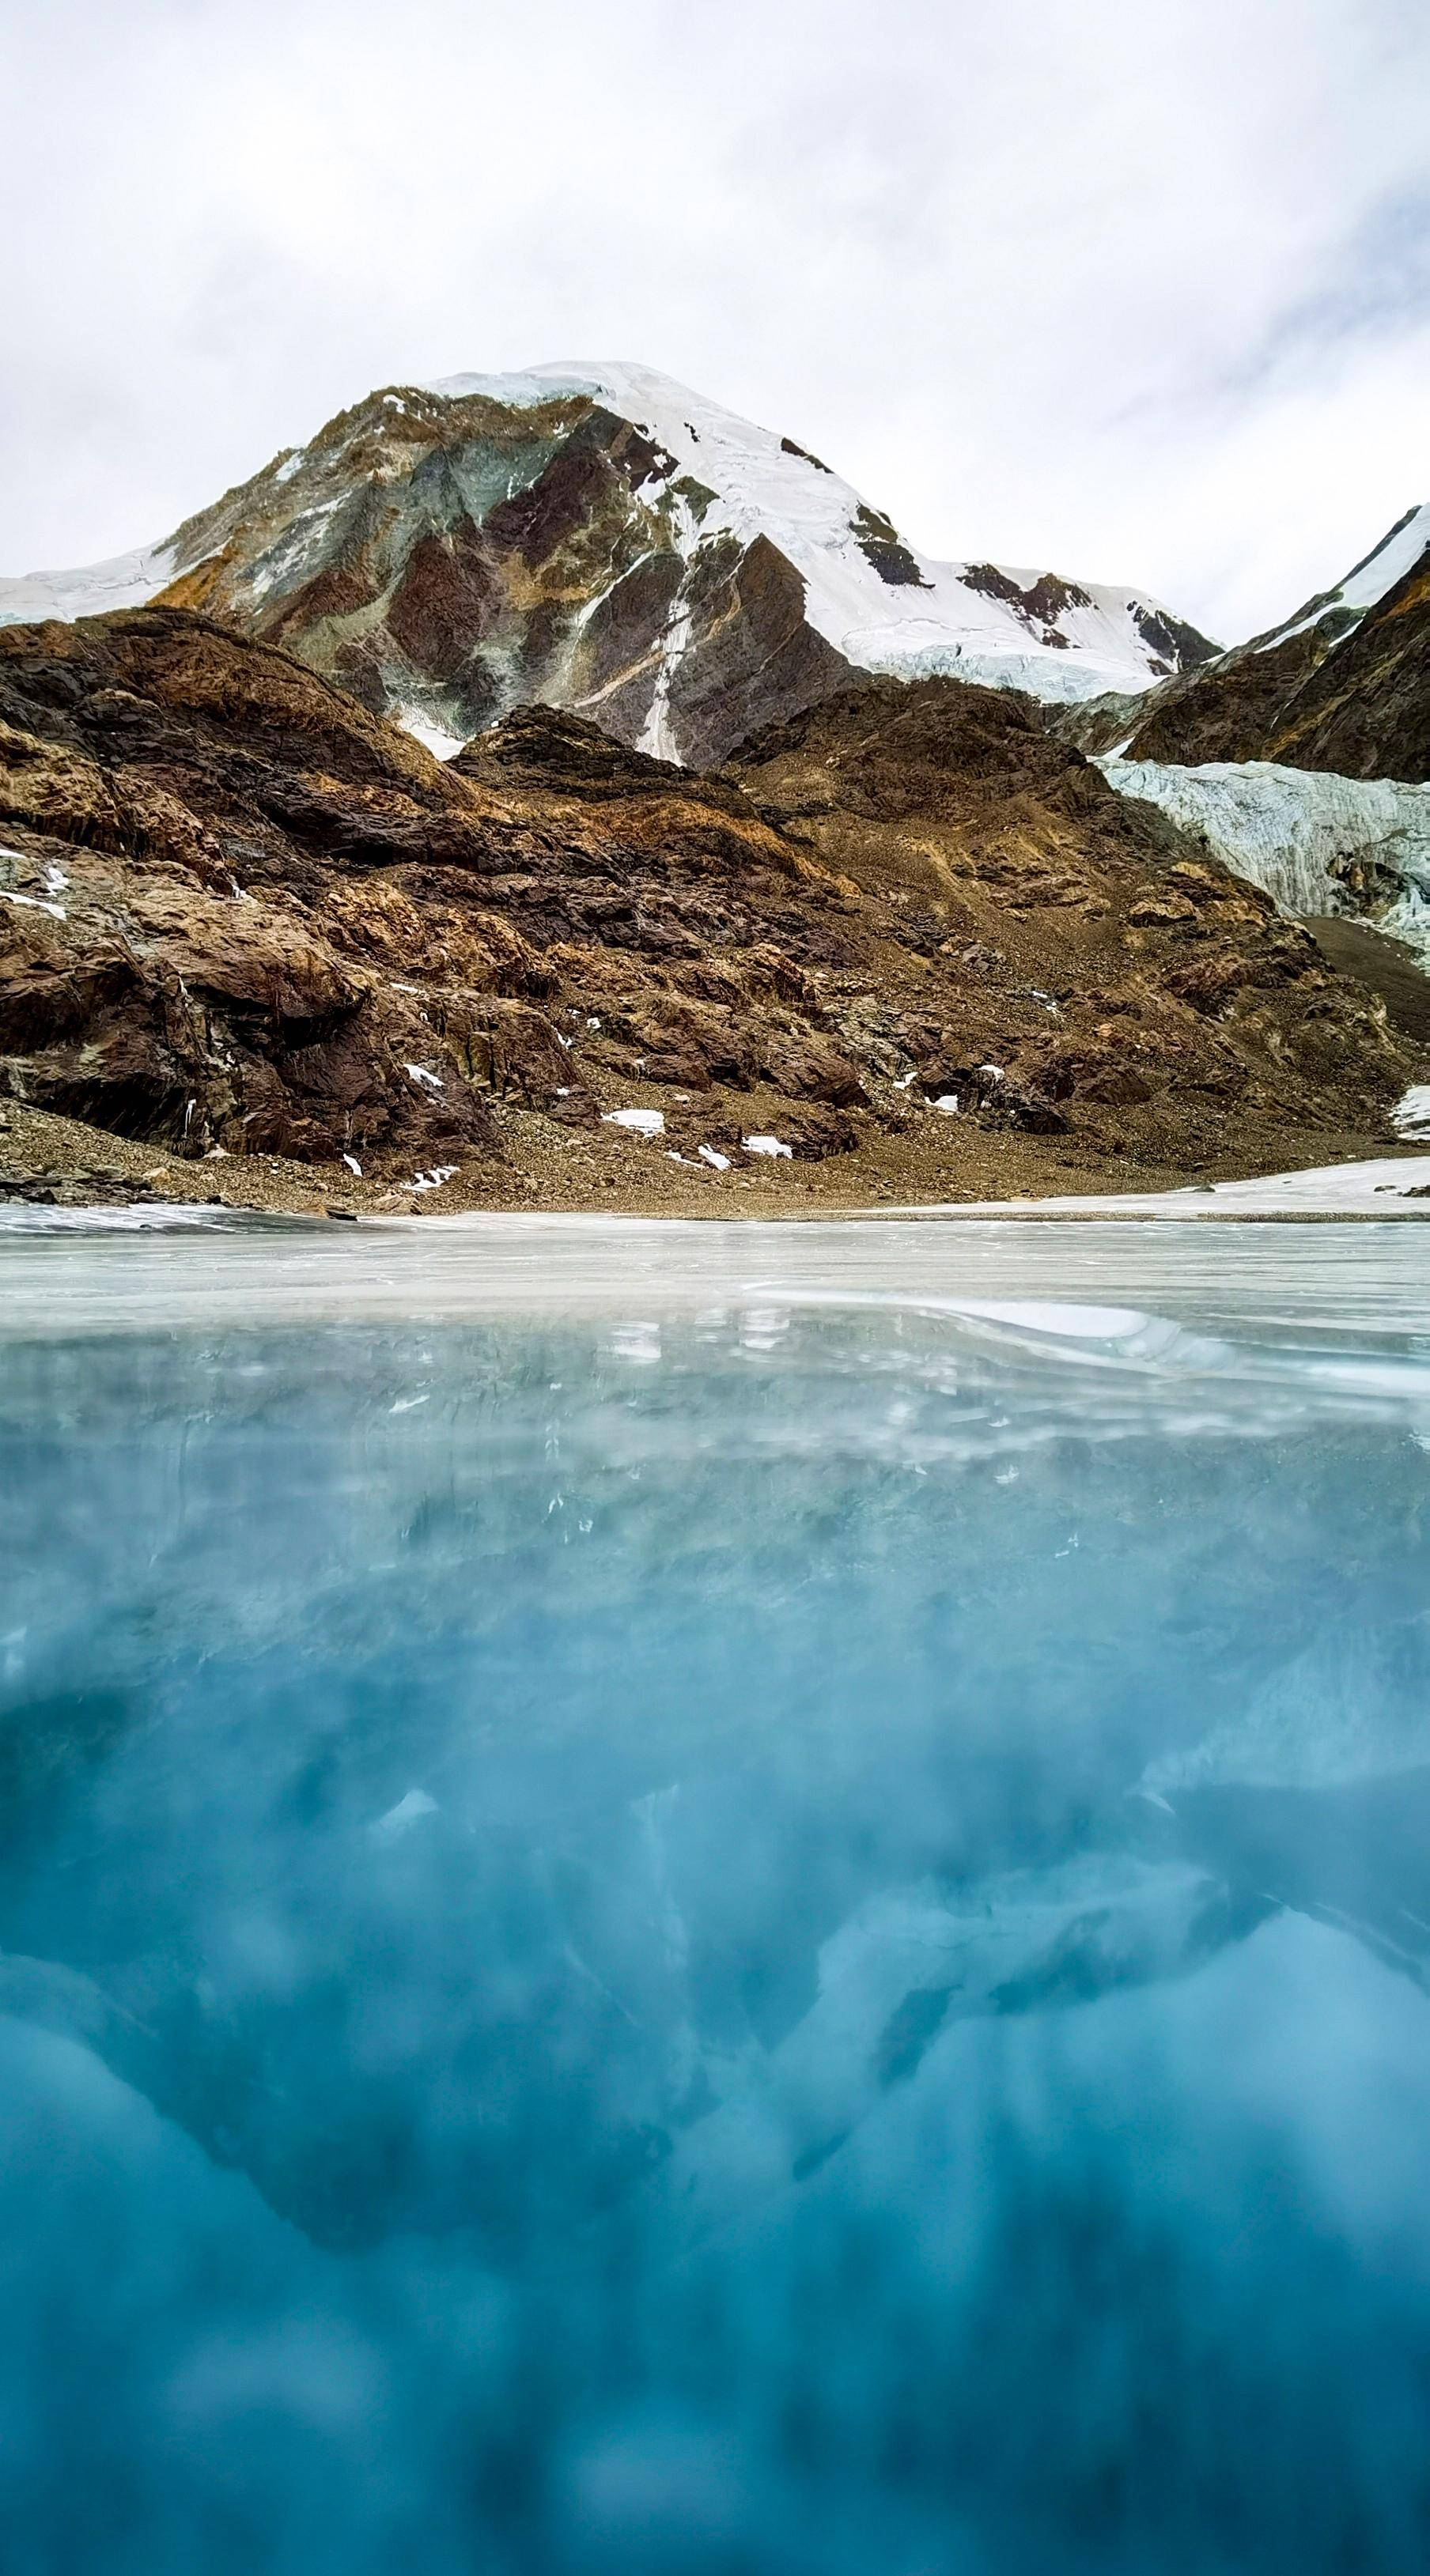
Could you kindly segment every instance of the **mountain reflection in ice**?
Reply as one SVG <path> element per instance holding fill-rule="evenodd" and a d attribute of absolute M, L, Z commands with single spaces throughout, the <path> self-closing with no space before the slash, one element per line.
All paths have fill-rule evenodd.
<path fill-rule="evenodd" d="M 1125 1319 L 1077 1348 L 1002 1321 L 745 1305 L 655 1322 L 533 1320 L 22 1341 L 3 1352 L 0 1655 L 0 2508 L 6 2576 L 103 2567 L 106 2576 L 738 2570 L 757 2576 L 1057 2576 L 1057 2571 L 1419 2571 L 1430 2536 L 1430 1373 L 1411 1339 L 1337 1369 L 1265 1352 L 1248 1368 Z"/>

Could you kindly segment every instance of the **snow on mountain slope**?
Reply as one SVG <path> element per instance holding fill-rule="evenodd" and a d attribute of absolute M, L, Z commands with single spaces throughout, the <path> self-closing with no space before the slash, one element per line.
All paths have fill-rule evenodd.
<path fill-rule="evenodd" d="M 1255 639 L 1252 649 L 1262 653 L 1313 626 L 1324 625 L 1332 630 L 1332 648 L 1411 571 L 1430 547 L 1430 504 L 1413 506 L 1335 588 L 1310 600 L 1286 622 Z"/>
<path fill-rule="evenodd" d="M 917 554 L 886 517 L 795 441 L 755 426 L 658 373 L 632 364 L 576 364 L 379 391 L 184 525 L 165 545 L 95 570 L 0 582 L 0 621 L 83 614 L 157 598 L 206 611 L 292 651 L 445 750 L 523 701 L 542 700 L 589 714 L 620 739 L 666 758 L 704 763 L 846 682 L 852 667 L 914 678 L 942 673 L 1029 690 L 1052 702 L 1145 689 L 1161 675 L 1195 668 L 1214 648 L 1155 601 L 1129 590 L 985 563 L 943 564 Z"/>
<path fill-rule="evenodd" d="M 1070 719 L 1087 750 L 1121 743 L 1135 760 L 1190 764 L 1263 761 L 1355 779 L 1418 782 L 1430 778 L 1430 504 L 1413 507 L 1338 585 L 1301 606 L 1287 621 L 1192 672 L 1167 680 L 1129 712 L 1109 702 L 1105 729 L 1093 740 L 1097 716 Z"/>
<path fill-rule="evenodd" d="M 0 624 L 40 622 L 51 619 L 68 621 L 146 604 L 172 579 L 177 567 L 173 542 L 136 550 L 93 566 L 59 571 L 41 571 L 17 577 L 0 579 Z"/>
<path fill-rule="evenodd" d="M 1430 965 L 1430 786 L 1357 779 L 1258 762 L 1185 765 L 1105 758 L 1097 764 L 1119 793 L 1156 804 L 1182 826 L 1200 832 L 1223 863 L 1270 894 L 1281 910 L 1293 916 L 1356 912 L 1417 949 Z"/>
<path fill-rule="evenodd" d="M 903 677 L 956 676 L 1025 688 L 1052 700 L 1147 687 L 1154 678 L 1206 658 L 1214 648 L 1156 600 L 1114 586 L 1077 584 L 1038 570 L 937 561 L 917 553 L 846 481 L 792 440 L 748 422 L 658 372 L 630 363 L 591 362 L 537 368 L 519 376 L 457 376 L 424 389 L 455 400 L 478 396 L 510 406 L 574 392 L 604 403 L 656 439 L 669 460 L 668 480 L 690 475 L 714 490 L 687 532 L 692 547 L 723 533 L 748 543 L 763 535 L 779 547 L 806 582 L 806 616 L 818 632 L 855 666 Z"/>

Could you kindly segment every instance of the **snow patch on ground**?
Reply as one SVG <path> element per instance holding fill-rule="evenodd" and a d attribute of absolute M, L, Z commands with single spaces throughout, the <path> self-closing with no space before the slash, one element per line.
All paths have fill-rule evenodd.
<path fill-rule="evenodd" d="M 631 1107 L 603 1113 L 603 1123 L 613 1124 L 650 1139 L 660 1136 L 665 1131 L 665 1120 L 662 1111 L 652 1108 Z"/>
<path fill-rule="evenodd" d="M 1273 1216 L 1303 1212 L 1368 1216 L 1385 1215 L 1395 1202 L 1430 1192 L 1430 1155 L 1379 1158 L 1217 1184 L 1150 1193 L 1088 1194 L 932 1206 L 879 1209 L 879 1215 L 917 1218 L 1096 1215 L 1180 1219 L 1226 1215 Z M 1420 1086 L 1406 1095 L 1393 1116 L 1398 1126 L 1408 1103 L 1424 1100 L 1425 1127 L 1400 1128 L 1414 1142 L 1422 1132 L 1430 1138 L 1430 1086 Z"/>
<path fill-rule="evenodd" d="M 0 889 L 0 901 L 16 906 L 45 913 L 59 920 L 67 918 L 65 908 L 57 902 L 26 895 L 17 891 Z"/>

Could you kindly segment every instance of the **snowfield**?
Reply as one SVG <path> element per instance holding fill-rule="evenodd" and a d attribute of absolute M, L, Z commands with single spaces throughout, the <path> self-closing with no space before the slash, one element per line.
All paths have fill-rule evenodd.
<path fill-rule="evenodd" d="M 1430 545 L 1430 503 L 1412 508 L 1333 590 L 1309 602 L 1289 620 L 1257 641 L 1257 650 L 1266 651 L 1337 612 L 1355 611 L 1354 621 L 1346 626 L 1348 634 L 1368 609 L 1375 607 L 1415 564 Z"/>
<path fill-rule="evenodd" d="M 172 540 L 130 552 L 89 567 L 55 571 L 38 571 L 15 578 L 0 579 L 0 625 L 58 620 L 67 622 L 146 604 L 173 579 L 177 568 Z"/>

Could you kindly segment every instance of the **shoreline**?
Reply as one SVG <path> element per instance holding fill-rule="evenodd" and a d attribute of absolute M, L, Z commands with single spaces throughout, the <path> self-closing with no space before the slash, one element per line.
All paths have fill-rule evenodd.
<path fill-rule="evenodd" d="M 908 1138 L 873 1135 L 854 1152 L 816 1162 L 766 1158 L 718 1171 L 671 1154 L 661 1143 L 607 1124 L 582 1134 L 580 1164 L 573 1168 L 569 1137 L 552 1138 L 548 1121 L 530 1112 L 508 1112 L 502 1122 L 502 1160 L 472 1159 L 439 1175 L 354 1174 L 343 1165 L 300 1164 L 273 1157 L 190 1159 L 11 1100 L 0 1102 L 0 1206 L 79 1212 L 208 1209 L 219 1215 L 423 1223 L 485 1215 L 702 1222 L 956 1221 L 1063 1222 L 1157 1219 L 1302 1222 L 1404 1220 L 1430 1215 L 1430 1203 L 1406 1205 L 1406 1190 L 1430 1189 L 1430 1140 L 1351 1130 L 1328 1136 L 1291 1128 L 1279 1139 L 1256 1134 L 1243 1153 L 1208 1158 L 1193 1169 L 1077 1150 L 1072 1143 L 938 1123 Z"/>

